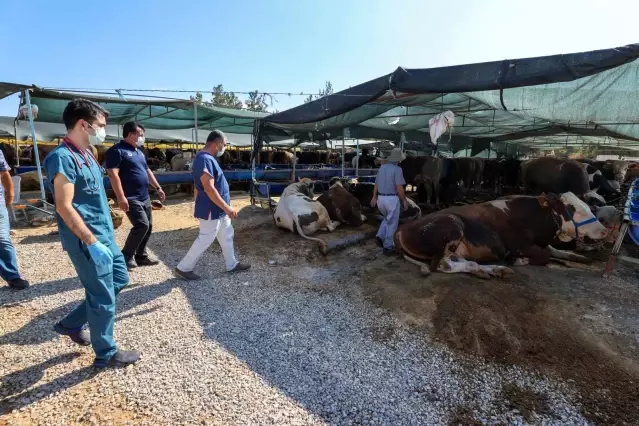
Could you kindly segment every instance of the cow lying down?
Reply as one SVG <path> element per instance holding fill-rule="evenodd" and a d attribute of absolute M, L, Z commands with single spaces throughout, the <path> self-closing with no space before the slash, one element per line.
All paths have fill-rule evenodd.
<path fill-rule="evenodd" d="M 274 215 L 274 219 L 277 226 L 298 234 L 302 237 L 306 239 L 318 242 L 320 246 L 320 252 L 324 254 L 328 253 L 328 247 L 326 242 L 318 238 L 308 236 L 320 230 L 332 232 L 339 226 L 340 222 L 332 221 L 326 208 L 319 202 L 313 199 L 313 184 L 309 181 L 304 180 L 287 186 L 284 190 L 277 205 Z"/>
<path fill-rule="evenodd" d="M 330 180 L 331 187 L 340 182 L 343 187 L 359 201 L 363 212 L 375 212 L 377 219 L 382 220 L 383 216 L 379 212 L 376 207 L 371 207 L 370 203 L 373 197 L 375 184 L 371 182 L 359 182 L 356 178 L 342 179 L 335 177 Z M 421 208 L 411 199 L 407 197 L 408 205 L 408 209 L 404 210 L 403 207 L 400 213 L 399 224 L 409 222 L 421 217 Z"/>
<path fill-rule="evenodd" d="M 583 256 L 554 249 L 549 245 L 556 236 L 562 241 L 568 241 L 586 236 L 593 240 L 606 238 L 607 230 L 596 218 L 586 204 L 570 191 L 559 195 L 549 193 L 538 196 L 511 196 L 479 204 L 452 207 L 423 217 L 414 222 L 401 225 L 395 235 L 396 248 L 403 254 L 405 259 L 421 267 L 422 274 L 426 275 L 435 270 L 450 273 L 466 272 L 484 278 L 492 276 L 506 277 L 514 273 L 509 267 L 495 265 L 481 265 L 476 262 L 506 261 L 510 265 L 546 265 L 552 256 L 559 259 L 587 262 Z"/>
<path fill-rule="evenodd" d="M 359 200 L 346 189 L 345 189 L 340 180 L 335 181 L 331 179 L 331 185 L 329 189 L 318 197 L 317 201 L 321 203 L 326 209 L 331 219 L 347 225 L 359 226 L 368 219 L 362 212 L 362 206 Z"/>

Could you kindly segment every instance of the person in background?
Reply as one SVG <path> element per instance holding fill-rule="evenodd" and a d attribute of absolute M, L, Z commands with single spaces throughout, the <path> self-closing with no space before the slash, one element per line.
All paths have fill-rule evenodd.
<path fill-rule="evenodd" d="M 401 205 L 405 210 L 409 207 L 404 190 L 405 181 L 402 169 L 397 165 L 406 158 L 400 149 L 394 148 L 386 160 L 387 162 L 381 166 L 376 177 L 373 197 L 371 201 L 371 207 L 376 206 L 384 217 L 377 234 L 378 245 L 382 246 L 385 254 L 390 254 L 394 253 L 394 234 L 398 227 Z"/>
<path fill-rule="evenodd" d="M 6 161 L 3 153 L 0 150 L 0 180 L 1 184 L 0 189 L 0 275 L 12 289 L 24 289 L 29 286 L 29 282 L 23 279 L 18 270 L 16 253 L 10 237 L 10 224 L 8 207 L 10 209 L 14 198 L 14 190 L 13 183 L 10 172 L 11 168 Z"/>
<path fill-rule="evenodd" d="M 105 156 L 108 174 L 120 208 L 126 214 L 133 226 L 122 250 L 129 271 L 138 266 L 149 266 L 156 265 L 160 262 L 149 257 L 146 248 L 152 232 L 152 208 L 149 193 L 149 182 L 154 187 L 161 201 L 165 201 L 165 194 L 156 179 L 153 173 L 148 167 L 142 147 L 145 141 L 144 134 L 145 130 L 143 126 L 134 122 L 126 122 L 123 127 L 123 139 L 117 144 L 108 149 Z"/>
<path fill-rule="evenodd" d="M 139 351 L 125 351 L 117 348 L 113 335 L 117 294 L 130 282 L 124 258 L 115 241 L 113 225 L 103 180 L 104 171 L 88 149 L 90 145 L 102 144 L 106 137 L 106 121 L 108 113 L 98 105 L 86 99 L 73 99 L 66 107 L 63 113 L 63 120 L 68 132 L 61 144 L 48 154 L 44 161 L 47 178 L 53 193 L 60 238 L 64 250 L 68 253 L 85 291 L 86 300 L 53 327 L 56 332 L 68 336 L 76 343 L 82 345 L 92 345 L 95 355 L 94 366 L 98 368 L 136 363 L 140 357 Z M 90 333 L 84 328 L 88 321 Z"/>
<path fill-rule="evenodd" d="M 175 268 L 174 273 L 180 278 L 188 280 L 196 280 L 200 277 L 193 272 L 196 263 L 201 256 L 213 242 L 216 237 L 221 247 L 226 266 L 227 272 L 238 272 L 248 270 L 251 265 L 238 262 L 235 256 L 233 244 L 234 230 L 230 218 L 237 218 L 237 212 L 231 207 L 229 186 L 216 158 L 223 155 L 227 141 L 225 134 L 217 129 L 209 134 L 204 148 L 196 156 L 193 163 L 192 170 L 196 195 L 194 216 L 199 219 L 200 233 L 188 252 Z"/>

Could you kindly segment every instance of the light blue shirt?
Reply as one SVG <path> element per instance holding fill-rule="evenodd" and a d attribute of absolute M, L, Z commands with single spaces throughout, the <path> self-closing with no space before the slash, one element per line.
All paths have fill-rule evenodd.
<path fill-rule="evenodd" d="M 397 185 L 406 185 L 402 169 L 397 164 L 387 163 L 381 166 L 376 177 L 375 183 L 378 188 L 378 195 L 397 195 Z"/>

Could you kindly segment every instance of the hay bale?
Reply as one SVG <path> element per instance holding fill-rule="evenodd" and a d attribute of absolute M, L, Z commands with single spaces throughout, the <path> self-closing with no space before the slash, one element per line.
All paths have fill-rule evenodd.
<path fill-rule="evenodd" d="M 21 177 L 21 192 L 30 191 L 36 191 L 40 189 L 37 171 L 29 171 L 31 172 L 26 172 L 18 175 Z M 45 179 L 45 175 L 43 173 L 43 179 Z"/>
<path fill-rule="evenodd" d="M 119 228 L 122 224 L 123 223 L 124 213 L 120 212 L 121 211 L 116 211 L 112 208 L 110 208 L 110 211 L 113 224 L 115 229 Z"/>

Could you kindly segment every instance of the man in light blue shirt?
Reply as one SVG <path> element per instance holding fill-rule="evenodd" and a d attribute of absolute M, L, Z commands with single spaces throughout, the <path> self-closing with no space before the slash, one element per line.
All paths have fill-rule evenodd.
<path fill-rule="evenodd" d="M 376 206 L 384 218 L 377 234 L 377 238 L 378 244 L 382 246 L 385 254 L 390 254 L 394 253 L 394 234 L 398 227 L 401 210 L 402 205 L 405 211 L 408 208 L 408 204 L 404 190 L 405 181 L 402 170 L 397 164 L 405 159 L 405 157 L 401 150 L 396 148 L 391 153 L 387 160 L 387 163 L 381 166 L 376 177 L 375 186 L 371 206 Z"/>
<path fill-rule="evenodd" d="M 249 269 L 251 265 L 238 262 L 235 257 L 233 242 L 234 230 L 231 223 L 231 218 L 237 218 L 237 212 L 231 206 L 229 185 L 216 159 L 223 155 L 227 141 L 225 134 L 218 130 L 214 130 L 208 135 L 205 147 L 195 157 L 192 168 L 192 174 L 196 191 L 195 209 L 194 216 L 200 221 L 200 231 L 199 235 L 186 255 L 177 266 L 174 271 L 175 275 L 186 280 L 196 280 L 201 278 L 193 272 L 196 263 L 216 238 L 220 244 L 228 272 L 240 272 Z"/>

